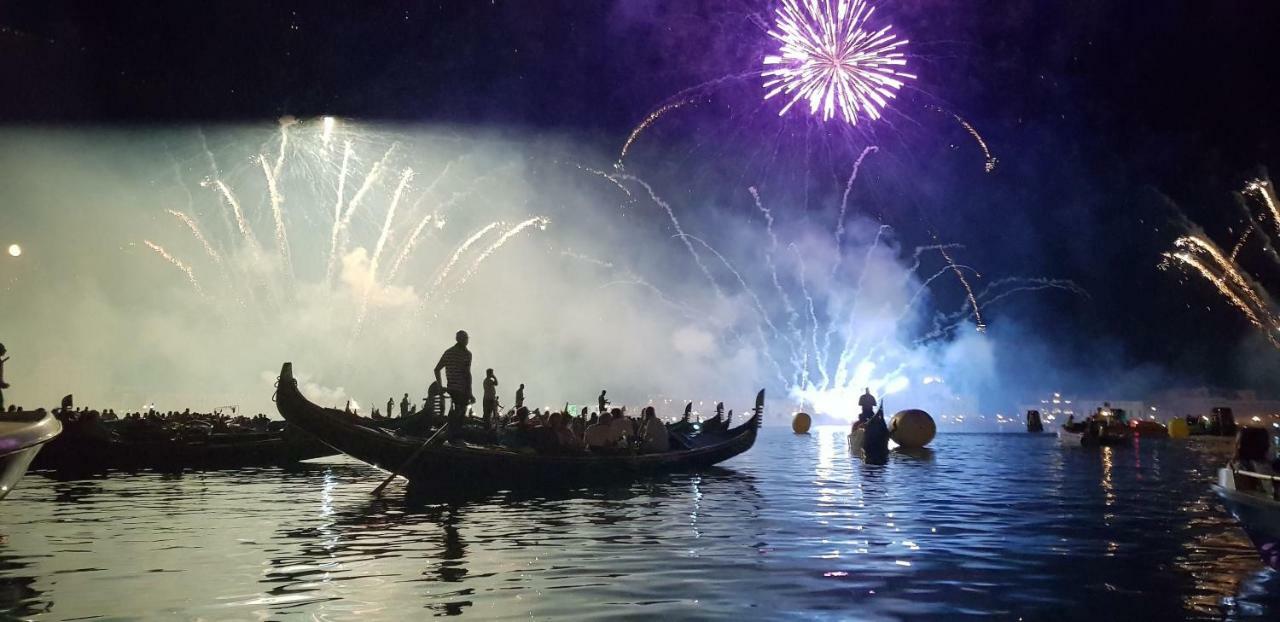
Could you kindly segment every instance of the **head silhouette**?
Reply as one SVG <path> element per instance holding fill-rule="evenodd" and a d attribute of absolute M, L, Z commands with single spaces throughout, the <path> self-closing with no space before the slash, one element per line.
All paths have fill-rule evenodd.
<path fill-rule="evenodd" d="M 493 376 L 494 375 L 494 371 L 492 368 L 488 368 L 485 373 L 489 376 Z"/>
<path fill-rule="evenodd" d="M 0 356 L 2 356 L 7 353 L 7 351 L 4 345 L 0 343 Z"/>
<path fill-rule="evenodd" d="M 465 330 L 459 330 L 455 336 L 457 344 L 458 344 L 464 347 L 468 345 L 469 341 L 469 336 Z"/>

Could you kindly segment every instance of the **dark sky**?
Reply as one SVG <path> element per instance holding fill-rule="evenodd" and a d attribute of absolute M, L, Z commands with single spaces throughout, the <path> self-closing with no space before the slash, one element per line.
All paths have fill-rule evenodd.
<path fill-rule="evenodd" d="M 994 274 L 1016 273 L 1073 279 L 1093 295 L 1087 299 L 1058 296 L 1012 305 L 1005 311 L 1063 344 L 1057 355 L 1078 366 L 1098 357 L 1124 366 L 1156 365 L 1191 383 L 1271 385 L 1246 374 L 1241 345 L 1250 328 L 1205 286 L 1155 269 L 1160 254 L 1179 232 L 1170 200 L 1223 244 L 1240 218 L 1231 195 L 1263 167 L 1280 162 L 1280 102 L 1274 93 L 1280 83 L 1280 3 L 1257 0 L 1131 2 L 1038 0 L 883 0 L 881 9 L 912 41 L 913 62 L 921 77 L 888 121 L 897 142 L 921 153 L 914 165 L 938 168 L 909 203 L 929 205 L 906 219 L 966 245 L 965 261 Z M 681 89 L 754 67 L 764 49 L 759 23 L 770 15 L 771 2 L 743 0 L 468 0 L 452 2 L 318 2 L 314 0 L 186 3 L 60 2 L 7 3 L 0 7 L 0 68 L 9 87 L 0 99 L 0 121 L 9 124 L 87 125 L 249 121 L 327 114 L 368 119 L 495 125 L 618 139 L 649 111 Z M 920 135 L 947 131 L 940 143 L 972 149 L 961 129 L 929 120 L 928 103 L 956 111 L 980 129 L 1001 163 L 995 175 L 972 174 L 973 154 L 958 159 Z M 722 101 L 696 117 L 733 117 Z M 1263 283 L 1280 285 L 1265 264 L 1256 264 Z"/>

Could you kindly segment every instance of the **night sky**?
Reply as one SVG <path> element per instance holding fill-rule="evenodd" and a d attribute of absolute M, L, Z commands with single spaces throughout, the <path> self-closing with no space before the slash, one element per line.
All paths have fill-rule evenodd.
<path fill-rule="evenodd" d="M 923 240 L 929 231 L 964 245 L 963 261 L 993 275 L 1030 274 L 1073 280 L 1091 293 L 1088 298 L 1057 294 L 1021 299 L 999 311 L 1058 346 L 1044 364 L 1088 367 L 1099 358 L 1114 366 L 1155 367 L 1180 383 L 1246 386 L 1275 393 L 1255 369 L 1276 365 L 1274 353 L 1253 346 L 1251 327 L 1202 283 L 1155 269 L 1160 255 L 1180 232 L 1179 210 L 1227 245 L 1242 218 L 1230 194 L 1280 159 L 1280 109 L 1273 93 L 1280 64 L 1280 2 L 1138 2 L 1028 0 L 959 2 L 882 0 L 881 9 L 911 41 L 912 65 L 921 76 L 876 129 L 825 139 L 871 141 L 912 156 L 887 159 L 932 171 L 926 180 L 892 179 L 894 167 L 882 167 L 875 197 L 885 220 Z M 619 142 L 642 117 L 683 89 L 758 67 L 772 4 L 745 0 L 473 1 L 452 2 L 9 3 L 0 8 L 0 61 L 8 88 L 0 99 L 0 120 L 9 125 L 77 126 L 268 121 L 284 114 L 515 128 Z M 710 123 L 712 134 L 726 123 L 776 124 L 776 117 L 733 104 L 734 93 L 759 87 L 747 81 L 687 115 L 683 123 Z M 980 130 L 1001 164 L 987 176 L 967 134 L 925 107 L 932 104 L 959 113 Z M 1255 261 L 1260 281 L 1277 291 L 1279 272 Z M 698 149 L 669 134 L 671 150 Z M 683 141 L 697 143 L 707 135 L 692 131 Z"/>

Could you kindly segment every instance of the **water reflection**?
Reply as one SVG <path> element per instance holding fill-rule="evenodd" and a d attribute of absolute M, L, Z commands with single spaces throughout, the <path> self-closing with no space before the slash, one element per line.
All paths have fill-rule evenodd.
<path fill-rule="evenodd" d="M 382 500 L 369 496 L 381 473 L 361 465 L 334 463 L 292 471 L 262 469 L 233 472 L 65 481 L 31 478 L 0 506 L 0 522 L 10 541 L 0 546 L 0 617 L 47 618 L 389 619 L 462 614 L 483 618 L 697 617 L 810 618 L 950 618 L 956 615 L 1036 619 L 1075 618 L 1082 601 L 1109 617 L 1143 619 L 1209 619 L 1277 613 L 1275 576 L 1260 565 L 1243 535 L 1216 503 L 1207 485 L 1221 454 L 1165 441 L 1107 450 L 1063 449 L 1050 437 L 941 435 L 926 453 L 893 452 L 884 465 L 870 465 L 847 452 L 846 429 L 820 428 L 807 438 L 765 429 L 759 446 L 722 469 L 600 486 L 517 492 L 494 490 L 444 497 L 395 485 Z"/>

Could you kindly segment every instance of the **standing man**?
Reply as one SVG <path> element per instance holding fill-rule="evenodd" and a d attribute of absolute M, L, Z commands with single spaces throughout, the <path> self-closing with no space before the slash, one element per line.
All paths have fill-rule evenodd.
<path fill-rule="evenodd" d="M 3 412 L 5 407 L 3 389 L 10 387 L 4 380 L 4 363 L 9 359 L 4 355 L 8 353 L 3 344 L 0 344 L 0 412 Z"/>
<path fill-rule="evenodd" d="M 496 418 L 498 409 L 498 402 L 496 394 L 496 389 L 499 383 L 492 368 L 486 369 L 486 376 L 483 382 L 483 418 L 485 426 L 489 427 Z"/>
<path fill-rule="evenodd" d="M 456 343 L 444 351 L 433 371 L 436 382 L 441 382 L 441 370 L 445 369 L 446 391 L 451 401 L 449 420 L 450 427 L 449 436 L 455 439 L 460 431 L 468 405 L 475 401 L 472 391 L 472 377 L 471 372 L 472 354 L 467 348 L 469 337 L 465 331 L 461 330 L 455 334 Z"/>
<path fill-rule="evenodd" d="M 409 416 L 410 403 L 408 397 L 408 393 L 405 393 L 400 403 L 400 417 L 403 418 Z"/>
<path fill-rule="evenodd" d="M 858 404 L 861 409 L 858 419 L 859 422 L 865 422 L 874 416 L 874 411 L 878 401 L 871 394 L 868 387 L 866 388 L 864 393 L 859 399 Z"/>
<path fill-rule="evenodd" d="M 606 397 L 607 391 L 603 389 L 598 397 L 598 412 L 603 416 L 607 411 L 608 413 L 607 406 L 611 403 Z"/>
<path fill-rule="evenodd" d="M 522 382 L 519 386 L 516 392 L 515 403 L 515 408 L 518 410 L 524 406 L 525 396 L 525 386 Z"/>
<path fill-rule="evenodd" d="M 385 412 L 388 419 L 394 417 L 394 398 L 389 396 L 387 403 Z"/>

